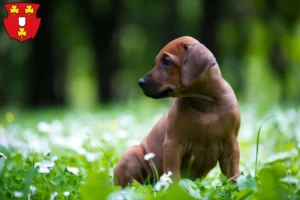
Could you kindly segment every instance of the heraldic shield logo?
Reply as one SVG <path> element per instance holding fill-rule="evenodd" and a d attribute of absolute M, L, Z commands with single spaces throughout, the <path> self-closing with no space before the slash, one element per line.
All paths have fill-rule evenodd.
<path fill-rule="evenodd" d="M 5 28 L 8 34 L 11 39 L 14 38 L 19 41 L 23 42 L 30 39 L 35 37 L 39 28 L 41 18 L 37 18 L 36 15 L 38 9 L 40 5 L 39 4 L 29 3 L 25 3 L 21 2 L 23 3 L 8 3 L 4 4 L 4 8 L 5 7 L 8 14 L 7 18 L 3 18 Z"/>

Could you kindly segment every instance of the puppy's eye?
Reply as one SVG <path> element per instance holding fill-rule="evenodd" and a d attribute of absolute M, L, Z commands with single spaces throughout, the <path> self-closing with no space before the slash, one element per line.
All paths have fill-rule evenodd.
<path fill-rule="evenodd" d="M 173 65 L 173 60 L 172 62 L 171 58 L 167 57 L 165 57 L 162 59 L 162 63 L 164 66 L 168 66 Z"/>

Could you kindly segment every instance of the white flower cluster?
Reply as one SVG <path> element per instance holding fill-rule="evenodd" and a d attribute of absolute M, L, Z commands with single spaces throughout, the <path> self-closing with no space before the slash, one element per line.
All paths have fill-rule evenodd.
<path fill-rule="evenodd" d="M 59 133 L 63 132 L 63 126 L 60 121 L 56 120 L 55 119 L 52 123 L 48 123 L 43 121 L 39 122 L 37 127 L 39 131 L 44 132 L 42 133 L 47 133 L 52 134 Z"/>
<path fill-rule="evenodd" d="M 147 153 L 149 154 L 145 154 L 144 159 L 148 161 L 154 158 L 155 156 L 155 154 L 153 153 Z"/>
<path fill-rule="evenodd" d="M 55 192 L 51 194 L 50 199 L 51 200 L 53 200 L 58 196 L 58 192 Z M 66 198 L 67 197 L 70 195 L 70 192 L 68 191 L 64 191 L 63 194 Z"/>
<path fill-rule="evenodd" d="M 50 173 L 52 169 L 55 165 L 55 161 L 58 159 L 57 156 L 51 156 L 51 153 L 49 149 L 48 151 L 44 153 L 44 156 L 49 156 L 50 158 L 50 160 L 43 160 L 40 162 L 35 163 L 34 167 L 37 168 L 39 173 L 46 174 Z M 77 176 L 79 175 L 80 170 L 76 167 L 66 167 L 66 170 L 71 173 Z"/>
<path fill-rule="evenodd" d="M 164 191 L 169 188 L 170 184 L 172 184 L 173 183 L 171 178 L 170 178 L 173 174 L 170 170 L 167 174 L 165 173 L 161 176 L 159 181 L 155 184 L 155 187 L 154 187 L 156 191 L 158 191 L 163 190 Z M 148 161 L 151 161 L 155 156 L 155 154 L 151 152 L 147 154 L 145 154 L 144 159 Z"/>
<path fill-rule="evenodd" d="M 53 168 L 55 164 L 53 160 L 43 160 L 43 161 L 35 163 L 34 167 L 38 168 L 38 172 L 44 174 L 50 173 L 51 169 Z"/>
<path fill-rule="evenodd" d="M 16 198 L 20 198 L 23 197 L 24 193 L 23 195 L 23 192 L 19 191 L 14 191 L 14 195 Z"/>
<path fill-rule="evenodd" d="M 50 199 L 50 200 L 54 200 L 57 195 L 58 197 L 58 193 L 56 192 L 55 192 L 51 194 Z"/>
<path fill-rule="evenodd" d="M 72 173 L 77 176 L 78 176 L 80 171 L 79 170 L 78 168 L 74 167 L 68 167 L 66 168 L 68 172 Z"/>
<path fill-rule="evenodd" d="M 67 197 L 68 196 L 70 195 L 70 192 L 66 191 L 62 193 L 64 194 L 63 195 Z"/>
<path fill-rule="evenodd" d="M 155 188 L 156 191 L 160 191 L 161 190 L 166 191 L 172 183 L 173 183 L 171 178 L 170 177 L 174 174 L 170 171 L 166 174 L 164 173 L 160 178 L 160 180 L 156 183 L 154 188 Z"/>

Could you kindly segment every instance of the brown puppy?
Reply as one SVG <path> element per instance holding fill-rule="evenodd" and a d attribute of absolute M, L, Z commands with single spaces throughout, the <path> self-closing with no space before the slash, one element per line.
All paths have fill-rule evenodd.
<path fill-rule="evenodd" d="M 207 48 L 192 37 L 182 37 L 172 41 L 163 48 L 155 59 L 156 65 L 152 70 L 139 80 L 139 84 L 146 96 L 157 99 L 160 98 L 171 97 L 175 98 L 172 106 L 168 112 L 160 119 L 150 132 L 143 140 L 140 145 L 134 146 L 130 148 L 124 153 L 116 167 L 114 181 L 122 186 L 126 186 L 132 179 L 142 182 L 142 180 L 148 173 L 153 179 L 153 173 L 148 162 L 144 160 L 144 155 L 152 151 L 156 155 L 153 160 L 157 168 L 160 175 L 169 171 L 173 172 L 172 179 L 176 182 L 182 177 L 197 178 L 204 178 L 211 169 L 215 167 L 218 161 L 222 172 L 229 177 L 233 177 L 239 174 L 239 148 L 237 138 L 240 125 L 240 113 L 238 103 L 234 92 L 228 83 L 223 79 L 218 65 L 214 56 Z"/>

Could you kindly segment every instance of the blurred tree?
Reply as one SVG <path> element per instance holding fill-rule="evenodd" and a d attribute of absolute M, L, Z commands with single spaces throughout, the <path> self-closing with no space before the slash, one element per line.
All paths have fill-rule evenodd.
<path fill-rule="evenodd" d="M 268 0 L 268 12 L 265 12 L 263 16 L 266 22 L 264 23 L 268 24 L 272 32 L 272 43 L 269 49 L 269 57 L 272 68 L 276 74 L 280 82 L 281 88 L 281 92 L 280 99 L 282 103 L 291 98 L 288 95 L 288 71 L 291 71 L 291 66 L 292 64 L 289 59 L 285 48 L 284 47 L 286 44 L 284 38 L 288 33 L 292 31 L 297 24 L 299 13 L 300 5 L 300 1 L 295 1 L 292 5 L 291 3 L 287 3 L 281 0 L 277 0 L 274 4 L 274 1 Z"/>
<path fill-rule="evenodd" d="M 5 87 L 7 83 L 4 81 L 5 77 L 3 77 L 7 74 L 6 69 L 4 66 L 8 66 L 8 59 L 6 59 L 6 57 L 8 53 L 6 53 L 2 52 L 0 55 L 0 61 L 1 59 L 0 68 L 0 106 L 2 106 L 6 104 L 6 100 L 7 101 L 5 88 L 8 88 L 6 87 Z"/>
<path fill-rule="evenodd" d="M 60 60 L 62 64 L 58 65 L 54 62 L 55 56 L 54 58 L 55 42 L 53 36 L 55 29 L 52 22 L 51 14 L 56 7 L 56 3 L 55 2 L 35 0 L 34 3 L 41 4 L 37 13 L 37 17 L 41 17 L 41 22 L 38 34 L 36 38 L 32 42 L 32 51 L 29 60 L 33 63 L 29 65 L 29 71 L 31 72 L 29 75 L 29 106 L 54 105 L 58 105 L 64 103 L 64 97 L 62 92 L 59 91 L 63 91 L 64 84 L 60 83 L 59 88 L 55 88 L 55 84 L 57 84 L 56 76 L 58 75 L 58 68 L 62 69 L 65 66 L 63 60 Z"/>
<path fill-rule="evenodd" d="M 112 78 L 119 67 L 118 46 L 119 39 L 117 33 L 119 25 L 118 21 L 121 17 L 121 11 L 122 5 L 120 0 L 112 0 L 110 1 L 104 1 L 99 10 L 95 10 L 96 5 L 91 1 L 77 1 L 78 4 L 81 11 L 81 16 L 83 16 L 85 21 L 88 26 L 89 32 L 91 36 L 93 43 L 93 47 L 95 54 L 97 73 L 98 80 L 100 85 L 98 94 L 100 99 L 102 103 L 109 103 L 112 99 Z"/>
<path fill-rule="evenodd" d="M 199 38 L 200 38 L 202 43 L 210 49 L 214 54 L 217 59 L 219 56 L 219 52 L 217 44 L 217 33 L 223 11 L 221 7 L 223 5 L 221 4 L 222 0 L 203 0 L 203 5 L 202 3 L 201 7 L 203 10 L 203 15 L 202 20 L 199 21 L 200 23 L 198 31 Z"/>
<path fill-rule="evenodd" d="M 164 1 L 164 12 L 165 10 L 164 17 L 163 30 L 165 30 L 163 33 L 164 43 L 167 43 L 176 38 L 181 36 L 178 32 L 178 27 L 179 29 L 178 23 L 179 19 L 178 21 L 179 16 L 177 11 L 178 11 L 177 5 L 177 1 L 171 0 L 168 0 Z"/>

